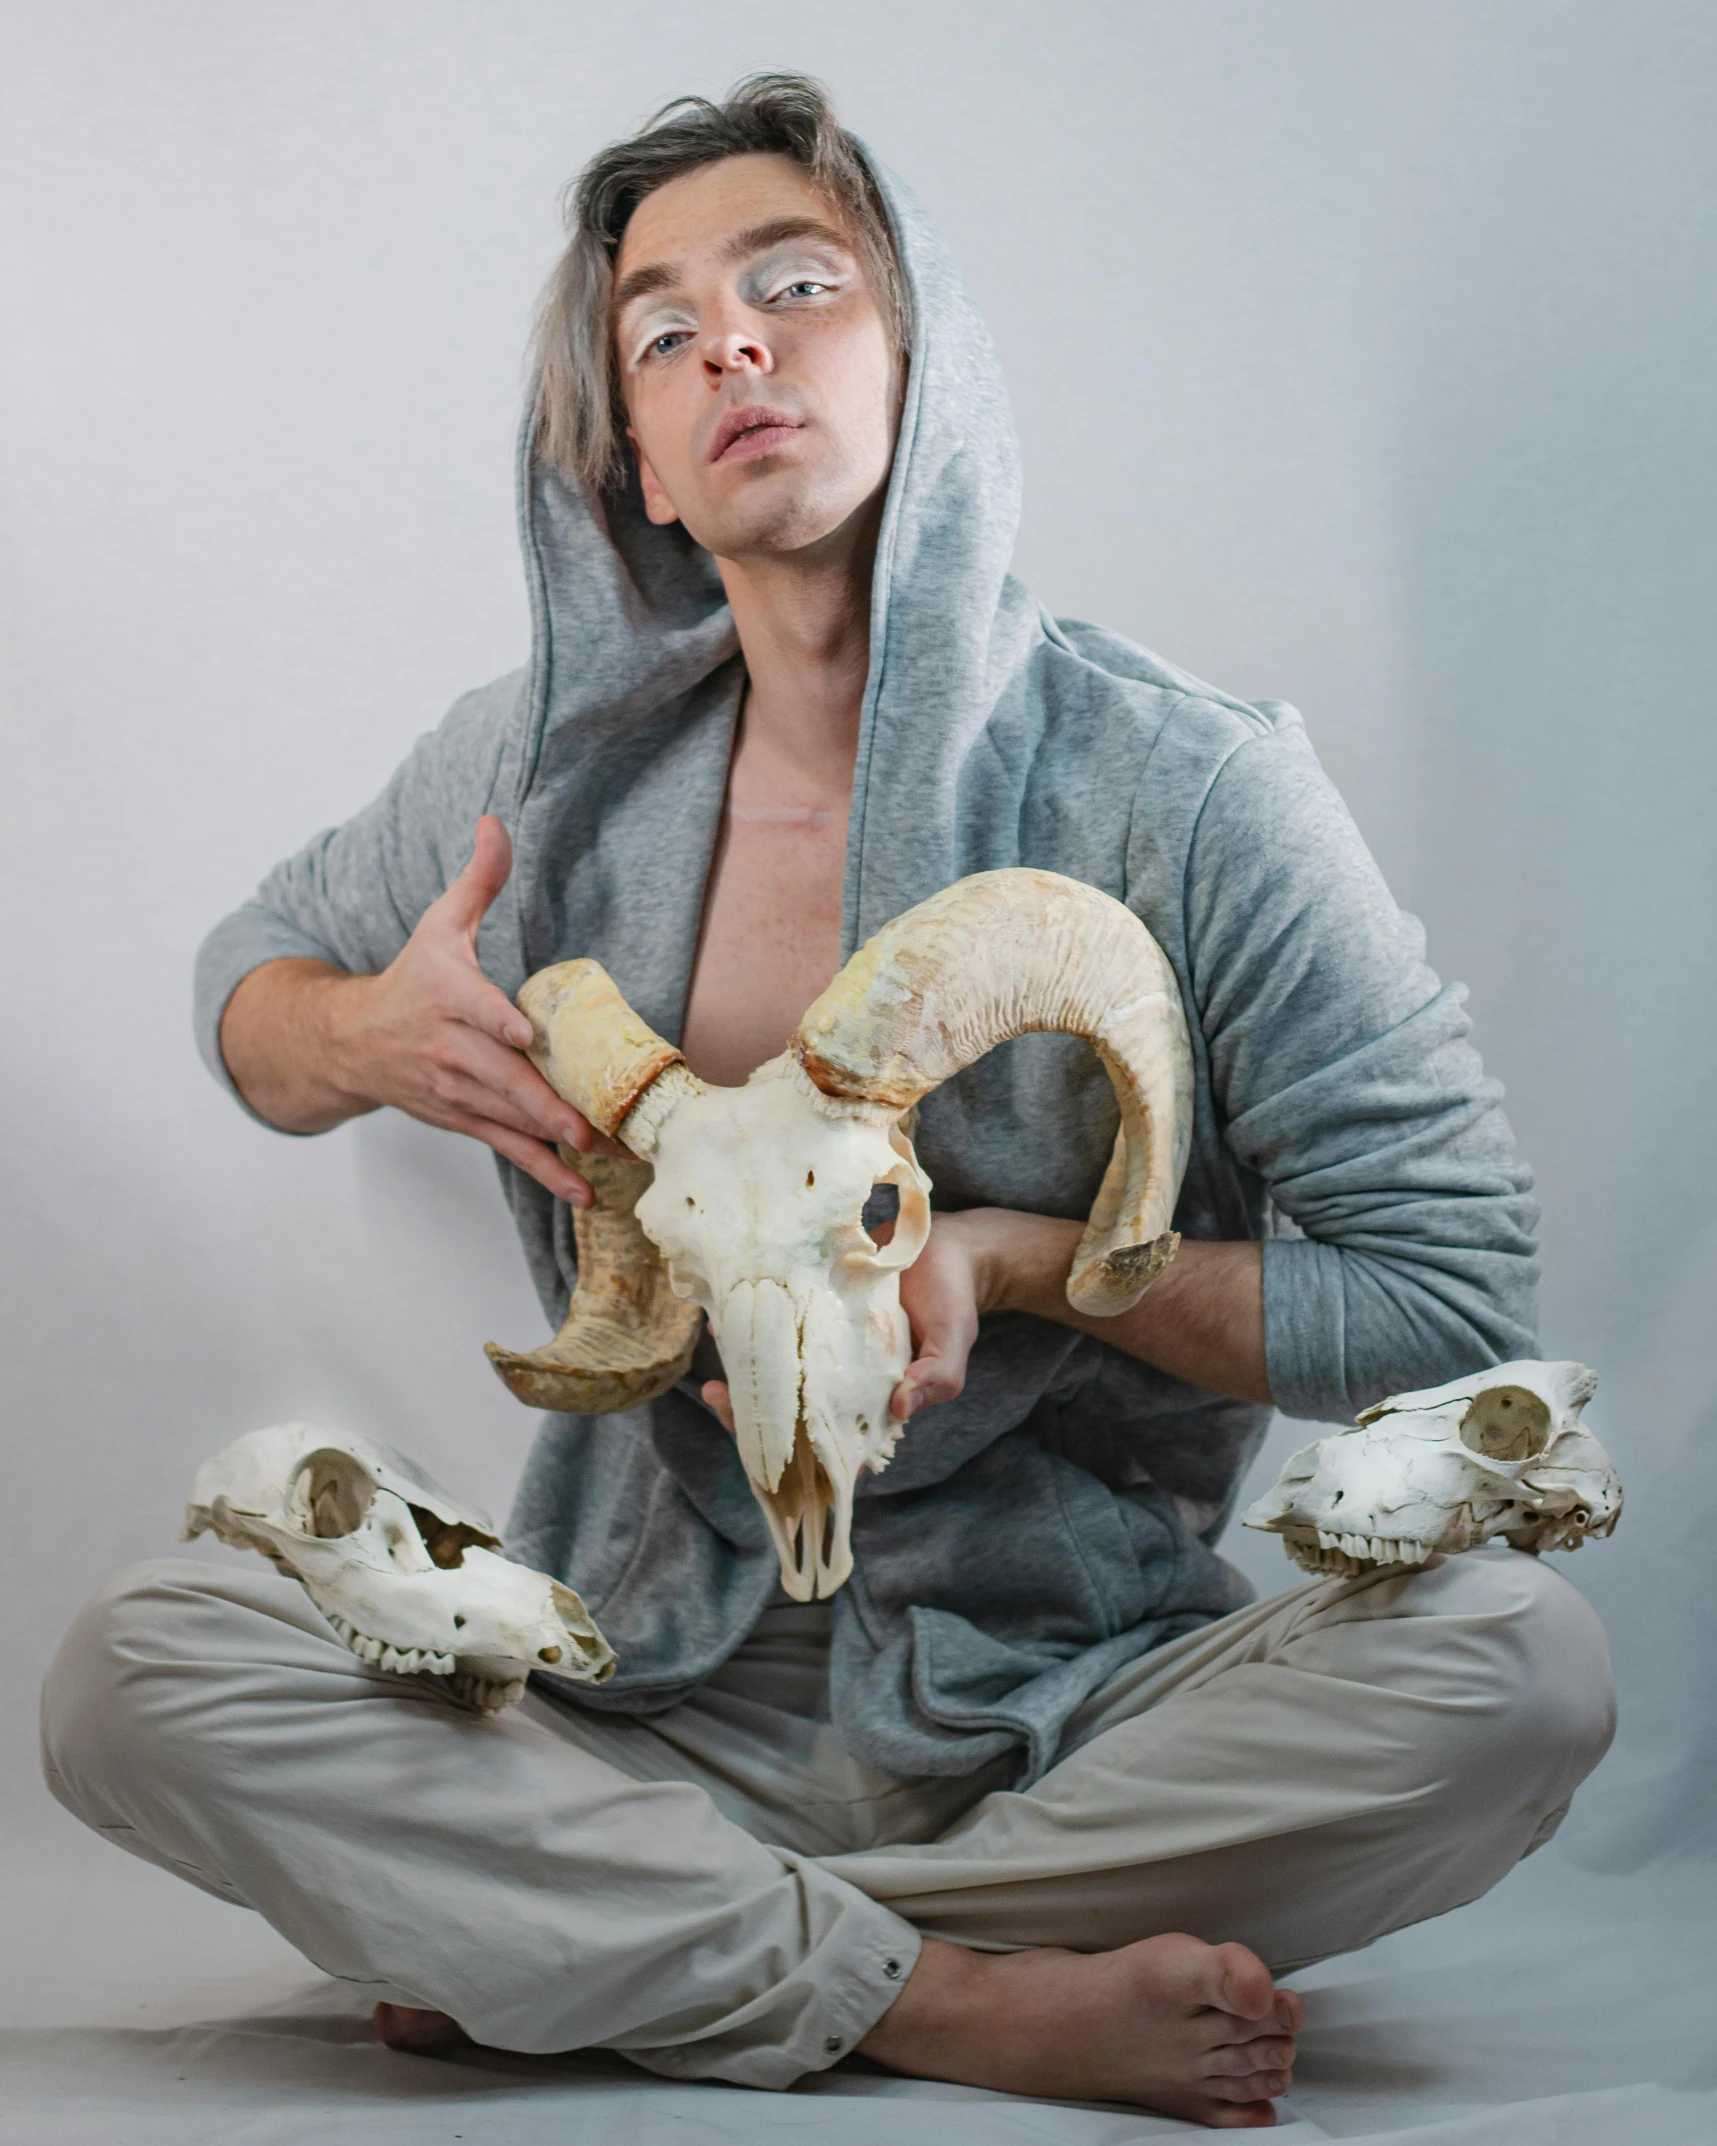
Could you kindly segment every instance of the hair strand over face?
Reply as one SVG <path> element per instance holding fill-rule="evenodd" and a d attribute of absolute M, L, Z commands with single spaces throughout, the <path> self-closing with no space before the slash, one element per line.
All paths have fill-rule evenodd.
<path fill-rule="evenodd" d="M 533 454 L 598 492 L 622 482 L 625 420 L 614 348 L 612 309 L 614 266 L 627 225 L 642 199 L 671 181 L 729 157 L 760 154 L 786 157 L 823 193 L 849 231 L 892 340 L 903 353 L 911 339 L 905 288 L 880 192 L 853 137 L 840 127 L 825 89 L 806 77 L 762 72 L 741 80 L 720 104 L 696 95 L 677 98 L 657 112 L 640 132 L 601 151 L 566 189 L 562 206 L 569 240 L 539 303 L 533 339 L 535 382 Z"/>

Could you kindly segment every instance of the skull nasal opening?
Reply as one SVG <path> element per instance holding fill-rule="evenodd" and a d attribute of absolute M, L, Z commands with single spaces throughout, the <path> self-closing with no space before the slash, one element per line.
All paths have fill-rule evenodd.
<path fill-rule="evenodd" d="M 466 1524 L 446 1522 L 427 1508 L 412 1503 L 408 1509 L 434 1564 L 441 1569 L 455 1569 L 462 1565 L 465 1548 L 473 1546 L 497 1548 L 496 1538 Z"/>

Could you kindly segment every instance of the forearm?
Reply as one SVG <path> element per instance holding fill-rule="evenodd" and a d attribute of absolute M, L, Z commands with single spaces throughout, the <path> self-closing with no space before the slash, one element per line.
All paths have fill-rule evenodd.
<path fill-rule="evenodd" d="M 1023 1311 L 1076 1328 L 1174 1376 L 1236 1398 L 1267 1403 L 1272 1399 L 1266 1370 L 1261 1246 L 1252 1242 L 1183 1241 L 1173 1260 L 1132 1309 L 1112 1318 L 1093 1317 L 1076 1311 L 1066 1299 L 1066 1281 L 1083 1226 L 1076 1222 L 991 1209 L 961 1217 L 980 1231 L 981 1309 Z"/>
<path fill-rule="evenodd" d="M 262 964 L 239 983 L 226 1008 L 219 1031 L 222 1056 L 244 1100 L 265 1120 L 285 1131 L 308 1134 L 324 1131 L 377 1106 L 358 1091 L 345 1062 L 344 1041 L 370 978 L 356 977 L 328 964 L 310 959 L 281 959 Z"/>

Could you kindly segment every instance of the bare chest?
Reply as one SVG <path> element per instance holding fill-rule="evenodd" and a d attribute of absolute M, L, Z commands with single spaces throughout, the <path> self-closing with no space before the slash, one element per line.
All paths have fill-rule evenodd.
<path fill-rule="evenodd" d="M 706 896 L 681 1045 L 693 1072 L 722 1085 L 739 1085 L 754 1068 L 783 1050 L 806 1008 L 839 968 L 848 799 L 844 796 L 815 803 L 746 802 L 737 782 L 728 804 Z"/>

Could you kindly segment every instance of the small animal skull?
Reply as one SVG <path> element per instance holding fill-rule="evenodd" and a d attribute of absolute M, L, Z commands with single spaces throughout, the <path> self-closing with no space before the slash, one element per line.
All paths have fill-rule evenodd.
<path fill-rule="evenodd" d="M 1620 1515 L 1623 1491 L 1613 1463 L 1579 1416 L 1597 1386 L 1596 1374 L 1578 1363 L 1524 1361 L 1507 1364 L 1431 1389 L 1388 1398 L 1360 1415 L 1356 1427 L 1312 1443 L 1289 1459 L 1273 1489 L 1242 1515 L 1243 1525 L 1282 1534 L 1287 1555 L 1307 1571 L 1351 1576 L 1384 1565 L 1422 1563 L 1434 1555 L 1464 1551 L 1498 1535 L 1525 1550 L 1574 1549 L 1588 1536 L 1608 1536 Z"/>
<path fill-rule="evenodd" d="M 524 1356 L 489 1348 L 508 1385 L 535 1404 L 591 1413 L 650 1397 L 683 1376 L 697 1332 L 674 1324 L 666 1306 L 687 1299 L 708 1314 L 730 1386 L 741 1458 L 770 1525 L 787 1593 L 800 1600 L 833 1594 L 851 1573 L 851 1502 L 858 1473 L 885 1467 L 903 1428 L 888 1409 L 912 1350 L 898 1283 L 929 1237 L 929 1186 L 903 1125 L 924 1094 L 1003 1040 L 1036 1029 L 1080 1034 L 1096 1046 L 1115 1086 L 1122 1121 L 1108 1171 L 1072 1265 L 1067 1294 L 1077 1308 L 1107 1316 L 1130 1307 L 1175 1253 L 1172 1217 L 1191 1138 L 1191 1051 L 1173 970 L 1142 923 L 1109 895 L 1058 875 L 1020 868 L 972 876 L 896 919 L 859 950 L 804 1018 L 789 1048 L 736 1089 L 712 1088 L 689 1073 L 679 1052 L 643 1024 L 596 962 L 576 960 L 537 973 L 518 995 L 536 1033 L 530 1056 L 558 1092 L 655 1172 L 640 1194 L 635 1164 L 591 1171 L 599 1208 L 578 1217 L 579 1281 L 564 1327 L 548 1347 Z M 886 1246 L 866 1232 L 861 1215 L 876 1185 L 896 1188 L 900 1217 Z M 593 1218 L 625 1202 L 630 1235 Z"/>
<path fill-rule="evenodd" d="M 403 1455 L 359 1436 L 332 1437 L 304 1424 L 287 1424 L 252 1432 L 203 1464 L 197 1473 L 180 1538 L 189 1541 L 209 1529 L 232 1547 L 257 1549 L 285 1575 L 300 1580 L 311 1600 L 354 1653 L 386 1671 L 446 1676 L 455 1694 L 482 1711 L 498 1710 L 521 1697 L 529 1671 L 540 1668 L 577 1681 L 600 1681 L 612 1674 L 615 1657 L 573 1590 L 499 1555 L 500 1541 L 486 1515 L 447 1494 Z"/>

